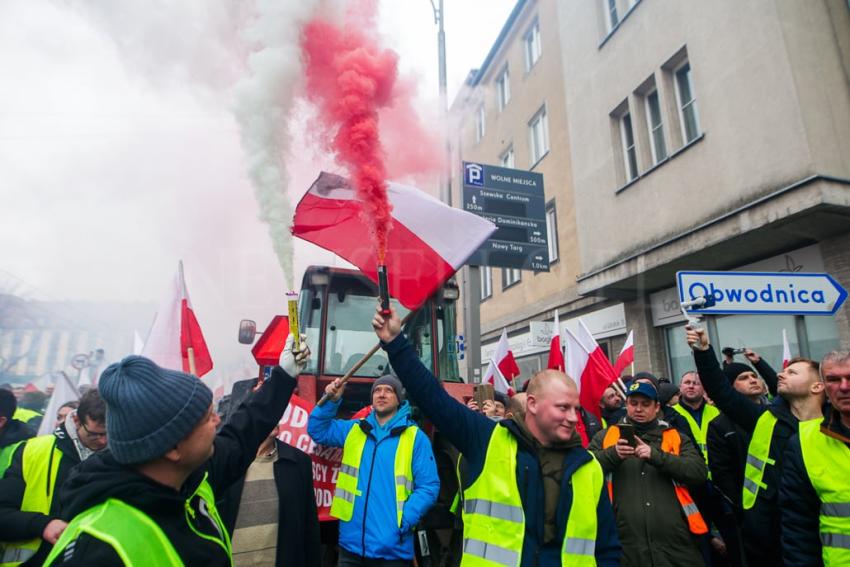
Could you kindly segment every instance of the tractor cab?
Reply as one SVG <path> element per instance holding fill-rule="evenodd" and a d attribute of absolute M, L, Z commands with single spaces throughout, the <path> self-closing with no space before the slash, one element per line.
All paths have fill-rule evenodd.
<path fill-rule="evenodd" d="M 377 338 L 371 325 L 377 303 L 378 287 L 358 270 L 312 266 L 305 271 L 299 299 L 299 322 L 301 334 L 305 335 L 314 352 L 309 365 L 299 377 L 299 395 L 313 403 L 322 396 L 325 386 L 333 380 L 346 374 L 367 353 L 377 344 Z M 460 398 L 468 387 L 460 378 L 457 364 L 455 304 L 458 294 L 457 286 L 449 282 L 404 322 L 402 332 L 411 342 L 423 364 Z M 379 348 L 352 376 L 348 383 L 340 414 L 352 414 L 370 403 L 371 384 L 377 378 L 391 371 L 386 354 Z M 402 320 L 411 312 L 393 299 L 391 303 Z"/>

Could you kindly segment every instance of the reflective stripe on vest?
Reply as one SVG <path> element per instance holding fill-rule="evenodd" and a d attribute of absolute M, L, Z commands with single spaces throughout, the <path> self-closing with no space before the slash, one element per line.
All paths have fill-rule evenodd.
<path fill-rule="evenodd" d="M 823 560 L 825 567 L 844 565 L 850 565 L 850 474 L 850 450 L 843 442 L 823 434 L 820 429 L 822 419 L 818 419 L 799 423 L 799 436 L 804 464 L 810 480 L 821 502 L 819 526 Z"/>
<path fill-rule="evenodd" d="M 775 465 L 775 460 L 768 458 L 774 429 L 778 421 L 776 417 L 769 411 L 764 411 L 758 420 L 748 447 L 748 453 L 745 466 L 742 494 L 742 505 L 745 510 L 751 509 L 754 505 L 760 489 L 766 489 L 767 485 L 763 481 L 764 473 L 767 465 Z"/>
<path fill-rule="evenodd" d="M 711 421 L 720 415 L 720 411 L 715 407 L 709 404 L 704 404 L 702 418 L 699 425 L 692 415 L 680 403 L 671 407 L 685 419 L 707 464 L 708 461 L 707 442 L 707 434 L 709 425 Z"/>
<path fill-rule="evenodd" d="M 708 532 L 707 526 L 686 486 L 672 480 L 675 494 L 685 516 L 691 533 L 700 535 Z M 663 430 L 661 447 L 662 451 L 674 455 L 680 455 L 681 437 L 676 429 Z M 618 426 L 614 425 L 609 428 L 603 440 L 603 449 L 615 446 L 620 435 Z M 612 476 L 609 472 L 606 477 L 610 499 L 613 503 L 613 487 Z"/>
<path fill-rule="evenodd" d="M 520 565 L 525 529 L 525 521 L 521 498 L 516 480 L 517 440 L 506 427 L 497 426 L 490 438 L 483 469 L 477 479 L 463 494 L 464 536 L 462 566 Z M 577 469 L 571 479 L 573 495 L 561 552 L 562 565 L 585 567 L 595 566 L 595 543 L 597 535 L 597 503 L 604 481 L 601 466 L 594 458 Z"/>
<path fill-rule="evenodd" d="M 46 515 L 50 513 L 62 453 L 55 447 L 56 437 L 51 434 L 33 438 L 25 442 L 22 457 L 22 477 L 26 484 L 20 510 L 26 512 L 35 512 Z M 32 557 L 44 541 L 40 538 L 4 543 L 0 563 L 0 567 L 12 567 L 20 564 Z"/>
<path fill-rule="evenodd" d="M 357 489 L 360 463 L 368 436 L 356 423 L 346 436 L 340 468 L 330 511 L 331 516 L 344 521 L 349 521 L 353 516 L 355 499 L 362 493 Z M 412 469 L 413 451 L 417 430 L 417 426 L 408 426 L 399 436 L 395 456 L 394 468 L 395 490 L 397 506 L 397 525 L 401 527 L 404 504 L 413 490 L 414 483 Z"/>
<path fill-rule="evenodd" d="M 64 549 L 83 533 L 109 544 L 127 567 L 175 567 L 185 565 L 165 533 L 148 515 L 134 507 L 114 498 L 108 500 L 81 513 L 71 521 L 51 551 L 44 565 L 49 566 L 63 553 Z M 192 498 L 196 495 L 200 497 L 202 510 L 206 509 L 210 518 L 223 536 L 222 540 L 198 532 L 192 526 L 192 531 L 201 537 L 218 543 L 227 553 L 232 565 L 232 556 L 229 537 L 218 514 L 212 489 L 205 476 L 194 495 L 187 500 L 187 511 Z"/>

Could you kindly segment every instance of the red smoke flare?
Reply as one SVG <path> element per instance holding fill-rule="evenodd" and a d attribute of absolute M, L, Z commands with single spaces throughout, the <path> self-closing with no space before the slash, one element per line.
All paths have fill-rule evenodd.
<path fill-rule="evenodd" d="M 340 27 L 318 18 L 306 24 L 302 33 L 302 51 L 305 63 L 307 98 L 318 107 L 320 124 L 330 149 L 335 153 L 338 163 L 346 168 L 364 206 L 364 214 L 368 220 L 377 245 L 379 261 L 384 259 L 387 235 L 391 227 L 391 209 L 386 192 L 386 172 L 385 155 L 379 135 L 379 109 L 390 105 L 397 74 L 397 55 L 392 51 L 380 48 L 376 42 L 351 25 Z"/>

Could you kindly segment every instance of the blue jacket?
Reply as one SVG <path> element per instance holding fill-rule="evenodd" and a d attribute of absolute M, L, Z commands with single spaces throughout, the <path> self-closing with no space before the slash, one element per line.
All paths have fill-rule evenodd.
<path fill-rule="evenodd" d="M 518 445 L 516 477 L 525 515 L 525 533 L 523 544 L 521 566 L 560 564 L 561 540 L 555 544 L 543 545 L 545 514 L 543 481 L 540 464 L 535 449 L 528 445 L 511 420 L 504 420 L 497 423 L 482 415 L 471 411 L 448 394 L 429 370 L 423 366 L 407 339 L 400 335 L 390 343 L 382 345 L 388 354 L 390 362 L 405 387 L 408 394 L 424 413 L 463 455 L 467 465 L 464 476 L 464 489 L 472 485 L 482 471 L 490 438 L 496 427 L 505 426 L 517 437 Z M 614 516 L 606 489 L 604 485 L 598 498 L 597 513 L 598 522 L 595 555 L 599 567 L 614 567 L 620 564 L 621 549 Z M 568 450 L 563 463 L 564 474 L 556 511 L 557 533 L 564 534 L 572 501 L 571 475 L 583 464 L 592 460 L 592 455 L 579 446 Z"/>
<path fill-rule="evenodd" d="M 422 431 L 417 432 L 414 446 L 412 467 L 415 486 L 404 506 L 401 531 L 397 526 L 397 519 L 394 470 L 395 455 L 400 433 L 407 427 L 414 424 L 410 417 L 410 406 L 405 400 L 399 408 L 398 413 L 383 426 L 379 425 L 373 412 L 363 420 L 334 420 L 340 402 L 329 402 L 312 410 L 308 424 L 308 432 L 314 441 L 325 445 L 342 447 L 352 427 L 361 427 L 368 437 L 362 456 L 358 486 L 361 495 L 355 499 L 353 515 L 351 521 L 341 521 L 339 529 L 339 545 L 351 553 L 372 558 L 395 560 L 411 560 L 414 555 L 413 528 L 436 501 L 440 486 L 435 460 L 429 439 Z"/>

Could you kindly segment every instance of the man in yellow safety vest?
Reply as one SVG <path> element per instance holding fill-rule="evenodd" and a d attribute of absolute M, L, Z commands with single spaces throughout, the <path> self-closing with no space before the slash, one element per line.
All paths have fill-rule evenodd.
<path fill-rule="evenodd" d="M 779 492 L 783 459 L 788 441 L 798 430 L 799 425 L 805 421 L 821 418 L 824 387 L 818 373 L 818 362 L 803 358 L 792 359 L 786 368 L 778 374 L 778 396 L 768 405 L 758 404 L 733 388 L 726 377 L 710 344 L 706 330 L 687 326 L 685 339 L 692 348 L 697 370 L 707 393 L 721 411 L 750 435 L 742 492 L 743 521 L 741 531 L 747 563 L 751 565 L 783 565 L 781 512 L 779 505 Z"/>
<path fill-rule="evenodd" d="M 408 565 L 414 558 L 413 528 L 436 501 L 441 486 L 429 438 L 413 422 L 401 383 L 393 375 L 385 375 L 373 382 L 371 389 L 372 411 L 363 419 L 335 419 L 344 388 L 338 379 L 327 386 L 326 392 L 330 397 L 329 403 L 316 407 L 311 414 L 308 424 L 308 431 L 313 440 L 324 445 L 344 447 L 330 514 L 339 519 L 340 566 L 384 566 Z"/>
<path fill-rule="evenodd" d="M 787 565 L 823 565 L 833 567 L 850 565 L 850 350 L 829 352 L 822 360 L 820 370 L 829 404 L 822 419 L 800 423 L 799 434 L 790 440 L 785 456 L 780 499 L 782 514 L 782 541 Z"/>
<path fill-rule="evenodd" d="M 582 448 L 576 429 L 579 404 L 576 383 L 562 372 L 547 369 L 533 376 L 526 393 L 526 413 L 496 422 L 469 409 L 448 394 L 435 377 L 422 363 L 411 345 L 401 333 L 400 320 L 394 310 L 389 316 L 382 315 L 379 307 L 372 324 L 392 365 L 410 396 L 422 411 L 462 454 L 466 465 L 462 480 L 461 506 L 464 527 L 461 563 L 465 566 L 490 566 L 496 564 L 515 566 L 552 565 L 615 567 L 620 564 L 621 549 L 601 467 L 589 452 Z"/>
<path fill-rule="evenodd" d="M 211 390 L 194 375 L 162 368 L 147 358 L 132 355 L 108 367 L 100 377 L 99 388 L 107 404 L 107 423 L 110 449 L 85 461 L 66 484 L 63 499 L 63 512 L 71 520 L 46 560 L 45 565 L 119 565 L 148 567 L 194 565 L 207 567 L 232 565 L 231 540 L 216 507 L 216 496 L 246 473 L 263 441 L 279 421 L 296 386 L 296 377 L 310 356 L 305 342 L 293 353 L 293 336 L 288 337 L 278 366 L 273 368 L 271 377 L 231 415 L 228 423 L 216 434 L 220 419 L 213 410 Z"/>
<path fill-rule="evenodd" d="M 0 567 L 11 567 L 25 562 L 29 565 L 41 565 L 67 524 L 60 516 L 60 500 L 66 480 L 74 467 L 95 453 L 105 448 L 107 443 L 105 425 L 106 406 L 95 387 L 82 396 L 78 409 L 67 416 L 65 422 L 59 425 L 53 433 L 32 438 L 16 447 L 4 477 L 0 482 L 0 534 L 4 534 L 0 543 Z"/>

